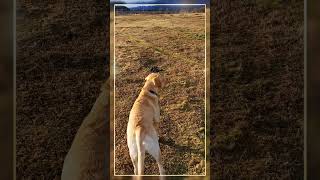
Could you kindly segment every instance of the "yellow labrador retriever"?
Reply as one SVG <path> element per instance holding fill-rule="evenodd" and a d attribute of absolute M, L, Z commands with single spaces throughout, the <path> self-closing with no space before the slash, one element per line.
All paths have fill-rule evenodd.
<path fill-rule="evenodd" d="M 144 175 L 144 165 L 145 153 L 146 151 L 153 156 L 157 162 L 160 171 L 160 175 L 164 175 L 164 169 L 161 162 L 161 156 L 159 144 L 158 139 L 159 139 L 158 134 L 154 126 L 154 122 L 160 122 L 160 115 L 159 98 L 158 94 L 160 89 L 164 87 L 165 81 L 163 77 L 158 73 L 150 73 L 145 79 L 146 81 L 143 87 L 130 112 L 128 125 L 127 128 L 127 140 L 130 156 L 134 167 L 134 171 L 135 175 Z"/>

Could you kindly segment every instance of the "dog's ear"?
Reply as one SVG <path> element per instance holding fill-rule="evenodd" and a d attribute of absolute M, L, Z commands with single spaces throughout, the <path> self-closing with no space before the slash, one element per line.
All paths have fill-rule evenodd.
<path fill-rule="evenodd" d="M 150 79 L 154 76 L 153 73 L 149 74 L 145 79 L 145 81 L 152 80 Z"/>
<path fill-rule="evenodd" d="M 152 73 L 148 75 L 145 79 L 147 81 L 149 81 L 153 82 L 153 83 L 156 87 L 161 88 L 164 86 L 164 82 L 163 80 L 158 73 Z"/>
<path fill-rule="evenodd" d="M 155 86 L 159 88 L 162 88 L 164 85 L 164 83 L 160 76 L 158 76 L 153 79 L 152 80 Z"/>

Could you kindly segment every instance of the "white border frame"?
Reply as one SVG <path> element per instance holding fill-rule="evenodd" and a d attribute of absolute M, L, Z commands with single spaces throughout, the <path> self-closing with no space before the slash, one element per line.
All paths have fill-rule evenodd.
<path fill-rule="evenodd" d="M 207 175 L 207 123 L 207 94 L 207 44 L 207 4 L 139 4 L 130 3 L 126 4 L 114 4 L 113 11 L 113 63 L 113 113 L 113 175 L 116 177 L 127 176 L 131 177 L 138 176 L 151 176 L 149 177 L 156 176 L 175 176 L 186 177 L 191 176 L 202 177 L 206 177 Z M 128 5 L 139 5 L 143 6 L 144 5 L 169 5 L 167 6 L 173 5 L 177 6 L 178 5 L 185 5 L 204 6 L 205 8 L 205 20 L 204 18 L 205 24 L 205 66 L 204 70 L 205 74 L 205 111 L 205 162 L 205 171 L 204 175 L 121 175 L 115 174 L 115 148 L 116 150 L 115 143 L 115 118 L 116 120 L 115 113 L 115 82 L 116 78 L 115 67 L 116 62 L 115 59 L 115 30 L 115 7 L 121 5 L 121 6 Z"/>

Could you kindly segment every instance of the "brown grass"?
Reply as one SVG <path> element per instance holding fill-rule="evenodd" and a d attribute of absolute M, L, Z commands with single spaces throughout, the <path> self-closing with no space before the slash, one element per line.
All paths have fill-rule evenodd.
<path fill-rule="evenodd" d="M 17 25 L 17 106 L 16 133 L 17 179 L 60 179 L 63 161 L 70 147 L 77 130 L 88 113 L 99 94 L 102 83 L 107 79 L 108 70 L 107 51 L 108 45 L 106 39 L 108 32 L 107 6 L 103 3 L 80 1 L 58 1 L 33 2 L 21 0 L 18 4 Z"/>
<path fill-rule="evenodd" d="M 115 103 L 116 117 L 115 124 L 116 139 L 115 143 L 116 147 L 115 151 L 116 155 L 116 174 L 133 174 L 133 167 L 130 160 L 126 141 L 126 129 L 129 113 L 134 101 L 142 88 L 144 80 L 152 66 L 158 66 L 165 70 L 163 74 L 168 81 L 167 86 L 160 93 L 161 114 L 160 133 L 160 145 L 165 169 L 167 174 L 175 175 L 184 174 L 204 174 L 205 165 L 204 158 L 204 139 L 205 135 L 204 128 L 205 123 L 204 110 L 204 87 L 205 89 L 204 78 L 205 58 L 204 13 L 195 14 L 191 13 L 188 14 L 161 14 L 149 15 L 145 14 L 116 16 L 115 26 L 116 62 L 116 76 Z M 154 160 L 149 155 L 146 159 L 146 174 L 158 174 L 158 169 Z"/>
<path fill-rule="evenodd" d="M 303 103 L 304 99 L 303 94 L 303 60 L 303 1 L 269 1 L 275 3 L 267 3 L 268 0 L 262 1 L 212 1 L 212 12 L 211 34 L 212 39 L 211 60 L 212 91 L 211 102 L 211 125 L 212 129 L 210 154 L 212 152 L 211 167 L 212 179 L 303 179 Z"/>

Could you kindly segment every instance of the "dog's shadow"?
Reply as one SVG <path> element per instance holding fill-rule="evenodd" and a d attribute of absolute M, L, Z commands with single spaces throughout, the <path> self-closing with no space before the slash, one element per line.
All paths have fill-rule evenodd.
<path fill-rule="evenodd" d="M 166 172 L 170 174 L 181 175 L 185 175 L 189 173 L 191 167 L 192 169 L 197 164 L 193 164 L 193 157 L 202 159 L 205 159 L 205 152 L 203 148 L 203 147 L 191 145 L 187 145 L 176 142 L 172 136 L 170 136 L 170 132 L 172 132 L 170 115 L 166 114 L 166 116 L 163 116 L 163 123 L 164 121 L 162 128 L 160 125 L 160 128 L 162 132 L 158 133 L 160 134 L 159 141 L 160 146 L 164 146 L 162 150 L 164 154 L 164 160 L 166 155 L 171 157 L 166 157 L 171 159 L 169 160 L 171 161 L 166 161 L 166 163 L 164 163 L 165 168 L 169 172 Z M 165 101 L 164 104 L 166 104 Z"/>
<path fill-rule="evenodd" d="M 201 153 L 201 149 L 192 148 L 192 147 L 184 145 L 180 145 L 178 144 L 172 139 L 171 138 L 159 137 L 159 143 L 163 145 L 168 146 L 174 149 L 178 156 L 176 157 L 180 157 L 185 155 L 186 154 L 200 154 L 204 156 L 204 155 L 205 154 Z M 179 160 L 179 158 L 172 161 L 174 161 L 174 166 L 168 165 L 172 168 L 167 169 L 170 171 L 170 174 L 178 174 L 182 175 L 183 174 L 187 174 L 188 172 L 189 166 L 188 168 L 188 163 Z"/>
<path fill-rule="evenodd" d="M 161 143 L 161 144 L 169 146 L 176 149 L 177 151 L 188 152 L 196 154 L 201 154 L 200 151 L 200 149 L 191 148 L 190 146 L 176 144 L 175 141 L 171 138 L 169 138 L 159 137 L 159 143 Z"/>

